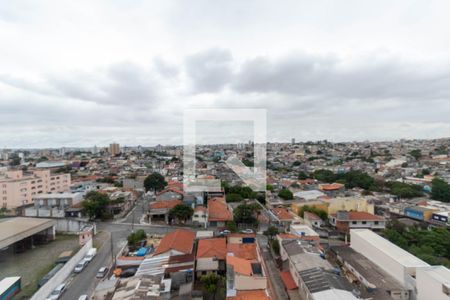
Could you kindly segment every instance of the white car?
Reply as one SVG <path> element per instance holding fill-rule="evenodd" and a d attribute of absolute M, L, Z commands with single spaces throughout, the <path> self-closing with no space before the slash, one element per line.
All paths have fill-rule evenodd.
<path fill-rule="evenodd" d="M 56 300 L 60 298 L 60 297 L 63 293 L 65 291 L 66 285 L 67 284 L 63 283 L 56 287 L 52 292 L 47 298 L 47 300 Z"/>
<path fill-rule="evenodd" d="M 74 269 L 74 273 L 79 273 L 84 269 L 88 262 L 84 259 L 78 263 L 75 267 Z"/>
<path fill-rule="evenodd" d="M 77 299 L 80 300 L 88 300 L 88 296 L 86 295 L 82 295 Z"/>
<path fill-rule="evenodd" d="M 88 252 L 85 258 L 86 261 L 88 262 L 92 261 L 92 260 L 96 254 L 97 253 L 97 249 L 95 248 L 91 248 Z"/>
<path fill-rule="evenodd" d="M 251 229 L 246 229 L 239 231 L 242 233 L 248 234 L 252 234 L 255 232 Z"/>

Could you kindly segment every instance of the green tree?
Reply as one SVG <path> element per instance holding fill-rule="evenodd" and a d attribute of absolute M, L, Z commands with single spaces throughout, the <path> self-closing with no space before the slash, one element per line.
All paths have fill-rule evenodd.
<path fill-rule="evenodd" d="M 390 193 L 397 196 L 401 198 L 411 198 L 423 196 L 423 191 L 422 187 L 418 185 L 410 184 L 399 182 L 388 182 L 386 184 L 389 189 Z"/>
<path fill-rule="evenodd" d="M 280 245 L 278 240 L 276 239 L 274 239 L 270 241 L 270 244 L 272 248 L 276 255 L 280 255 Z"/>
<path fill-rule="evenodd" d="M 432 193 L 431 195 L 433 199 L 445 202 L 450 202 L 450 185 L 445 181 L 439 178 L 436 178 L 432 180 Z"/>
<path fill-rule="evenodd" d="M 264 235 L 268 236 L 269 240 L 272 240 L 274 236 L 276 236 L 278 234 L 278 230 L 277 227 L 273 226 L 269 226 L 267 230 L 264 233 Z"/>
<path fill-rule="evenodd" d="M 320 169 L 313 172 L 313 178 L 318 180 L 319 181 L 323 182 L 330 183 L 334 182 L 337 178 L 336 174 L 333 172 L 329 170 L 324 169 Z"/>
<path fill-rule="evenodd" d="M 237 225 L 235 221 L 227 221 L 226 224 L 226 228 L 230 231 L 234 233 L 235 232 L 237 232 Z"/>
<path fill-rule="evenodd" d="M 234 211 L 234 221 L 239 224 L 239 223 L 250 224 L 256 224 L 257 220 L 255 216 L 255 206 L 250 205 L 246 204 L 241 204 L 235 208 Z"/>
<path fill-rule="evenodd" d="M 279 197 L 285 200 L 289 200 L 293 199 L 293 195 L 291 191 L 287 189 L 282 189 L 278 194 Z"/>
<path fill-rule="evenodd" d="M 304 173 L 306 172 L 301 171 L 300 173 L 299 171 L 298 178 L 300 180 L 305 180 L 309 178 L 308 174 Z"/>
<path fill-rule="evenodd" d="M 304 218 L 304 213 L 305 211 L 310 212 L 315 214 L 323 220 L 327 220 L 328 218 L 328 213 L 325 211 L 320 209 L 313 206 L 305 205 L 303 205 L 300 210 L 299 213 L 300 217 Z"/>
<path fill-rule="evenodd" d="M 185 222 L 192 217 L 194 211 L 193 210 L 191 207 L 184 204 L 178 204 L 169 211 L 169 215 L 171 218 L 175 218 L 184 222 Z"/>
<path fill-rule="evenodd" d="M 232 193 L 230 194 L 226 194 L 226 202 L 239 202 L 243 200 L 244 199 L 240 194 Z"/>
<path fill-rule="evenodd" d="M 110 201 L 108 195 L 96 191 L 92 191 L 86 194 L 85 199 L 82 203 L 84 209 L 90 219 L 101 218 L 105 218 L 110 216 L 107 213 L 106 208 Z"/>
<path fill-rule="evenodd" d="M 409 152 L 409 154 L 417 160 L 419 160 L 422 156 L 422 154 L 420 149 L 416 149 Z"/>
<path fill-rule="evenodd" d="M 136 231 L 131 233 L 127 238 L 128 244 L 129 245 L 134 248 L 138 246 L 142 240 L 143 240 L 147 238 L 147 235 L 144 230 L 140 229 Z"/>
<path fill-rule="evenodd" d="M 19 156 L 15 153 L 14 153 L 10 156 L 9 165 L 12 166 L 16 166 L 20 165 L 21 160 Z"/>
<path fill-rule="evenodd" d="M 153 173 L 151 174 L 145 178 L 144 182 L 144 186 L 146 191 L 159 191 L 164 189 L 167 184 L 167 183 L 162 175 L 158 173 Z"/>
<path fill-rule="evenodd" d="M 267 183 L 266 188 L 268 191 L 273 191 L 274 189 L 274 187 L 272 185 L 268 184 Z"/>
<path fill-rule="evenodd" d="M 220 276 L 214 273 L 210 273 L 212 274 L 203 275 L 200 277 L 200 281 L 203 285 L 205 289 L 208 293 L 212 295 L 213 299 L 216 299 L 216 294 L 220 287 L 223 281 L 223 277 Z"/>

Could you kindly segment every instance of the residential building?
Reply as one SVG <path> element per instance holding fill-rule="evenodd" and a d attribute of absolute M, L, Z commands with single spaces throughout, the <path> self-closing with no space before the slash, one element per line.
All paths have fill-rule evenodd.
<path fill-rule="evenodd" d="M 282 225 L 286 228 L 287 228 L 293 223 L 300 223 L 300 218 L 296 215 L 286 208 L 282 207 L 275 207 L 277 208 L 272 208 L 271 211 L 276 218 L 280 223 Z"/>
<path fill-rule="evenodd" d="M 60 193 L 58 194 L 42 194 L 34 195 L 32 199 L 33 200 L 33 204 L 23 206 L 22 214 L 27 217 L 54 217 L 58 218 L 71 217 L 81 217 L 81 210 L 69 210 L 72 208 L 81 208 L 81 203 L 83 199 L 83 193 Z"/>
<path fill-rule="evenodd" d="M 228 299 L 235 299 L 239 291 L 249 291 L 258 290 L 263 291 L 267 289 L 267 279 L 260 262 L 248 260 L 230 255 L 226 256 L 227 272 L 227 293 L 226 295 Z"/>
<path fill-rule="evenodd" d="M 367 259 L 365 256 L 357 252 L 346 244 L 342 246 L 332 246 L 330 252 L 342 265 L 343 271 L 346 276 L 352 283 L 362 287 L 360 290 L 362 292 L 361 296 L 365 299 L 390 300 L 394 299 L 399 300 L 409 300 L 411 291 L 394 278 L 384 271 L 376 264 Z"/>
<path fill-rule="evenodd" d="M 172 208 L 179 204 L 182 204 L 182 200 L 174 199 L 172 200 L 158 201 L 150 203 L 149 208 L 148 214 L 149 218 L 149 224 L 153 221 L 159 221 L 163 220 L 166 224 L 169 224 L 169 213 Z"/>
<path fill-rule="evenodd" d="M 211 238 L 209 239 L 203 239 L 199 240 L 197 248 L 196 263 L 196 270 L 197 276 L 205 275 L 212 273 L 224 273 L 226 268 L 225 267 L 225 262 L 227 251 L 226 238 Z"/>
<path fill-rule="evenodd" d="M 165 235 L 156 249 L 155 248 L 154 256 L 173 256 L 182 255 L 193 254 L 193 250 L 195 237 L 195 232 L 188 230 L 178 229 Z"/>
<path fill-rule="evenodd" d="M 113 143 L 109 145 L 109 153 L 111 156 L 115 156 L 121 153 L 120 146 L 118 143 Z"/>
<path fill-rule="evenodd" d="M 307 241 L 302 241 L 295 239 L 286 239 L 281 242 L 280 249 L 280 254 L 283 261 L 283 271 L 289 271 L 289 274 L 284 273 L 286 289 L 296 290 L 291 281 L 293 281 L 298 288 L 297 291 L 299 296 L 303 299 L 320 300 L 331 299 L 356 300 L 357 298 L 352 293 L 352 287 L 345 278 L 341 277 L 334 272 L 333 267 L 328 261 L 324 259 L 324 253 L 314 245 Z"/>
<path fill-rule="evenodd" d="M 53 174 L 48 170 L 35 170 L 25 173 L 21 170 L 11 170 L 7 171 L 2 175 L 0 175 L 0 202 L 2 207 L 10 209 L 14 209 L 20 206 L 32 203 L 32 197 L 39 194 L 69 192 L 70 190 L 71 179 L 70 174 Z"/>
<path fill-rule="evenodd" d="M 209 226 L 214 227 L 224 227 L 227 221 L 233 221 L 233 215 L 231 210 L 227 204 L 224 198 L 215 197 L 208 200 L 207 205 L 208 203 L 208 222 Z"/>
<path fill-rule="evenodd" d="M 323 221 L 320 217 L 315 214 L 311 212 L 305 211 L 303 217 L 305 224 L 311 227 L 319 228 L 322 227 L 323 223 Z"/>
<path fill-rule="evenodd" d="M 386 223 L 386 219 L 383 217 L 371 214 L 366 212 L 344 211 L 339 211 L 335 214 L 329 215 L 329 221 L 331 225 L 335 227 L 340 232 L 345 233 L 349 233 L 350 229 L 362 228 L 366 228 L 374 230 L 380 230 L 385 228 Z"/>

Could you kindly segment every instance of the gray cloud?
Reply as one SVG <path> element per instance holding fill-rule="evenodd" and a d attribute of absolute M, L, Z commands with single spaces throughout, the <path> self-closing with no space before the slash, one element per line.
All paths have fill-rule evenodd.
<path fill-rule="evenodd" d="M 273 92 L 298 96 L 320 96 L 325 98 L 329 97 L 336 100 L 340 98 L 361 99 L 439 99 L 450 97 L 450 70 L 440 66 L 414 62 L 409 63 L 398 61 L 396 57 L 389 57 L 379 58 L 375 55 L 366 57 L 364 61 L 343 60 L 333 56 L 316 56 L 299 53 L 279 59 L 259 58 L 250 59 L 241 65 L 238 73 L 233 79 L 232 88 L 238 92 L 245 93 L 266 93 Z"/>
<path fill-rule="evenodd" d="M 232 56 L 230 51 L 222 49 L 213 48 L 211 49 L 197 53 L 187 57 L 185 62 L 186 72 L 193 85 L 194 91 L 199 93 L 206 92 L 218 92 L 230 81 L 232 74 L 231 61 L 232 63 Z"/>

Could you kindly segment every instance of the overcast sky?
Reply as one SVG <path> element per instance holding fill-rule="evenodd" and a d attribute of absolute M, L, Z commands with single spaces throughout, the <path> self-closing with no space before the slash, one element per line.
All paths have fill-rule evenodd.
<path fill-rule="evenodd" d="M 320 1 L 266 1 L 262 0 L 210 1 L 130 1 L 92 0 L 16 1 L 0 0 L 0 147 L 59 147 L 105 145 L 113 141 L 128 145 L 181 144 L 183 112 L 185 108 L 266 108 L 269 141 L 289 141 L 294 137 L 298 141 L 326 139 L 333 141 L 374 140 L 389 140 L 401 138 L 450 137 L 450 1 L 391 1 Z M 206 134 L 216 142 L 248 141 L 248 130 L 235 125 L 211 124 L 210 130 L 218 129 L 217 134 Z"/>

